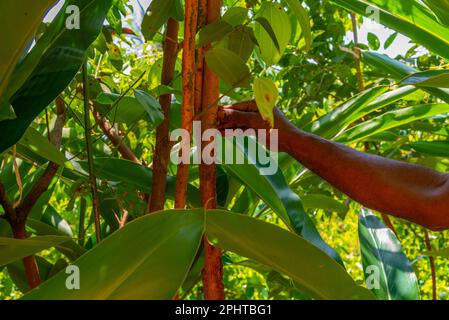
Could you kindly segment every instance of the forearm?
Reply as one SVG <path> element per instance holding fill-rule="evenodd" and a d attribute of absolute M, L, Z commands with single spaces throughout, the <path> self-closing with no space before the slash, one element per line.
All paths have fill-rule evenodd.
<path fill-rule="evenodd" d="M 280 135 L 286 143 L 287 151 L 306 167 L 355 200 L 365 206 L 378 211 L 396 216 L 438 230 L 449 228 L 449 199 L 448 188 L 449 180 L 447 175 L 430 169 L 357 151 L 345 146 L 301 131 L 295 128 L 290 128 Z"/>

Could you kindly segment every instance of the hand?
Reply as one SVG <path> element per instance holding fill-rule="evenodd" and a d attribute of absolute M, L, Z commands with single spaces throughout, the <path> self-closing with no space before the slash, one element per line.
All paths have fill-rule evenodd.
<path fill-rule="evenodd" d="M 268 131 L 271 129 L 269 123 L 262 118 L 259 112 L 255 101 L 246 101 L 231 105 L 220 107 L 218 112 L 219 128 L 222 132 L 226 129 L 243 129 L 241 130 L 250 129 L 264 129 Z M 288 151 L 288 138 L 297 128 L 286 118 L 278 108 L 274 108 L 274 129 L 278 129 L 279 139 L 278 144 L 280 149 L 272 151 Z"/>

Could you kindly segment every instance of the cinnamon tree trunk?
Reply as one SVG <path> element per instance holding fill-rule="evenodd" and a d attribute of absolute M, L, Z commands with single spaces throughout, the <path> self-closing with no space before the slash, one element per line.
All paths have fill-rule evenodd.
<path fill-rule="evenodd" d="M 210 244 L 206 236 L 203 239 L 205 254 L 205 264 L 202 273 L 203 286 L 205 299 L 210 300 L 220 300 L 224 299 L 223 269 L 221 258 L 221 249 L 215 247 Z M 219 79 L 206 64 L 202 62 L 204 66 L 203 82 L 202 89 L 202 115 L 201 119 L 202 125 L 202 131 L 216 128 L 219 96 Z M 206 209 L 216 209 L 217 205 L 216 182 L 216 164 L 207 165 L 201 162 L 200 169 L 200 188 L 202 205 Z M 221 4 L 221 0 L 207 0 L 207 24 L 213 23 L 220 18 Z M 212 141 L 206 141 L 202 143 L 202 150 L 209 144 L 215 142 L 212 137 Z"/>

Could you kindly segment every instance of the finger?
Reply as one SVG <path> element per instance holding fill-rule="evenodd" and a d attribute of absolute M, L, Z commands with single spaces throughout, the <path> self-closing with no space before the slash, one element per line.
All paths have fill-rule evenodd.
<path fill-rule="evenodd" d="M 240 111 L 258 112 L 258 108 L 256 103 L 254 100 L 250 100 L 248 101 L 244 101 L 230 105 L 225 106 L 222 108 L 227 109 L 231 109 L 235 110 Z"/>

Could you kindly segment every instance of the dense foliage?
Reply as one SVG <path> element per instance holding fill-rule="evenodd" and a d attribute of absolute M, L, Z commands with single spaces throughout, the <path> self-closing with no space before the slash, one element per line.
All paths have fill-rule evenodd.
<path fill-rule="evenodd" d="M 285 154 L 279 154 L 279 170 L 273 175 L 261 175 L 259 163 L 216 165 L 217 210 L 205 210 L 200 198 L 200 165 L 190 165 L 185 210 L 173 210 L 177 194 L 177 165 L 168 163 L 164 211 L 148 214 L 155 168 L 156 129 L 169 117 L 169 131 L 182 127 L 183 85 L 183 52 L 186 48 L 185 0 L 153 0 L 148 9 L 125 0 L 65 0 L 52 22 L 42 22 L 44 13 L 59 1 L 22 1 L 2 0 L 2 47 L 0 55 L 0 176 L 2 200 L 0 210 L 0 299 L 74 299 L 172 299 L 204 299 L 201 271 L 205 262 L 204 235 L 222 251 L 226 299 L 428 299 L 449 299 L 447 232 L 431 232 L 415 224 L 368 211 Z M 196 54 L 204 54 L 204 62 L 220 79 L 220 105 L 255 99 L 263 116 L 270 120 L 276 104 L 297 127 L 367 152 L 448 172 L 449 160 L 448 123 L 449 99 L 447 63 L 449 56 L 449 6 L 445 1 L 327 0 L 223 0 L 220 20 L 196 28 Z M 353 41 L 354 27 L 372 16 L 374 8 L 378 22 L 396 31 L 384 44 L 373 31 L 365 44 Z M 398 32 L 412 40 L 412 49 L 393 58 L 375 52 L 393 45 Z M 26 259 L 34 254 L 41 281 L 40 290 L 31 290 Z M 66 290 L 69 264 L 81 269 L 81 290 Z M 176 42 L 173 79 L 166 82 L 167 44 Z M 370 265 L 382 270 L 378 288 L 368 288 Z M 67 28 L 67 16 L 73 17 L 72 4 L 79 8 L 80 29 Z M 178 39 L 168 38 L 170 24 L 179 24 Z M 231 147 L 248 158 L 245 147 L 236 143 Z M 163 108 L 163 97 L 170 97 L 169 113 Z"/>

